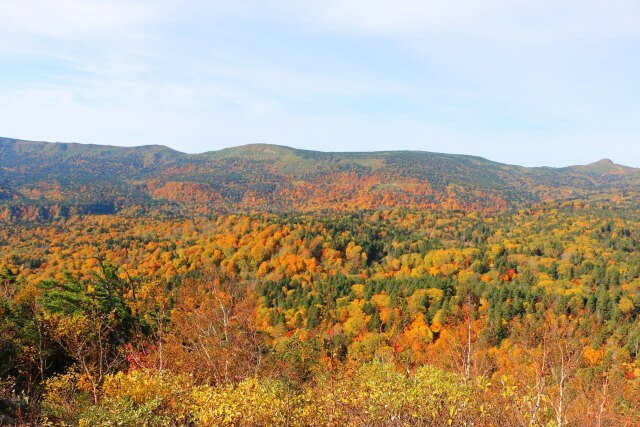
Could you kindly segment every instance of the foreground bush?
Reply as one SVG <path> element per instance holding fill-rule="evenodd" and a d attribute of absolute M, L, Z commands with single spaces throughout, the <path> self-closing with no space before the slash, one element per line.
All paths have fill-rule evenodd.
<path fill-rule="evenodd" d="M 44 407 L 49 410 L 48 417 L 60 424 L 69 423 L 92 426 L 272 426 L 399 426 L 464 425 L 515 425 L 512 410 L 522 405 L 509 397 L 509 386 L 503 382 L 493 385 L 487 380 L 466 381 L 459 376 L 428 366 L 417 369 L 412 375 L 403 375 L 387 364 L 372 362 L 361 367 L 349 375 L 332 373 L 319 374 L 316 381 L 301 386 L 283 381 L 266 378 L 251 378 L 232 386 L 215 386 L 197 385 L 190 376 L 172 374 L 167 371 L 141 370 L 109 376 L 102 387 L 99 405 L 72 405 L 85 411 L 81 414 L 70 412 L 64 402 L 76 402 L 83 396 L 80 392 L 75 396 L 69 396 L 71 376 L 57 380 L 58 389 L 50 388 L 45 398 Z"/>

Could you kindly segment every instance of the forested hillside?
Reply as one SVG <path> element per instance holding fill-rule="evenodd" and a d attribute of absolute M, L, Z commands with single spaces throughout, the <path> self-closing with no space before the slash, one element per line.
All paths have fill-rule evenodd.
<path fill-rule="evenodd" d="M 120 148 L 1 140 L 0 219 L 0 425 L 167 426 L 640 426 L 640 214 L 637 195 L 639 171 L 605 161 L 562 169 L 513 167 L 474 157 L 414 152 L 356 153 L 318 153 L 262 144 L 188 156 L 163 147 Z"/>
<path fill-rule="evenodd" d="M 251 145 L 192 155 L 181 153 L 159 145 L 130 148 L 20 141 L 0 138 L 0 201 L 3 218 L 48 218 L 79 213 L 109 214 L 136 207 L 161 207 L 163 211 L 187 214 L 193 210 L 223 212 L 269 211 L 274 212 L 307 212 L 325 209 L 351 211 L 360 209 L 423 208 L 498 210 L 535 202 L 596 196 L 618 197 L 636 193 L 640 179 L 640 171 L 603 160 L 590 165 L 564 168 L 529 168 L 500 164 L 476 157 L 419 152 L 337 153 L 312 152 L 271 145 Z"/>

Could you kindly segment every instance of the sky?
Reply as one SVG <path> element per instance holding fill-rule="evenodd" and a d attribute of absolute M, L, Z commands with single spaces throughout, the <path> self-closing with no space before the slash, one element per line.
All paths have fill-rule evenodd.
<path fill-rule="evenodd" d="M 267 143 L 324 151 L 417 150 L 478 155 L 495 161 L 529 166 L 586 164 L 604 158 L 640 168 L 640 2 L 636 0 L 304 0 L 149 0 L 0 0 L 0 136 L 37 140 L 133 146 L 159 143 L 190 154 L 252 143 Z"/>

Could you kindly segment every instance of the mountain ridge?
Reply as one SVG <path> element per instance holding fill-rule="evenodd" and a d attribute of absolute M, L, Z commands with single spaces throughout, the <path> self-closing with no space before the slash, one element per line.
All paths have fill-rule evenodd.
<path fill-rule="evenodd" d="M 0 138 L 0 203 L 6 206 L 27 204 L 44 206 L 50 204 L 80 206 L 111 206 L 107 211 L 114 212 L 133 206 L 162 205 L 166 208 L 186 212 L 198 206 L 217 211 L 255 210 L 302 211 L 329 209 L 429 208 L 498 210 L 543 201 L 587 197 L 597 194 L 635 191 L 640 182 L 640 169 L 618 165 L 607 159 L 588 164 L 560 168 L 546 167 L 527 167 L 500 163 L 476 156 L 418 151 L 332 152 L 304 150 L 273 144 L 252 144 L 195 154 L 184 153 L 161 145 L 131 147 L 70 143 L 53 143 Z"/>
<path fill-rule="evenodd" d="M 420 150 L 385 150 L 363 151 L 327 151 L 303 149 L 278 144 L 266 143 L 252 143 L 195 153 L 188 153 L 160 144 L 145 144 L 133 146 L 124 146 L 88 143 L 29 140 L 16 138 L 0 137 L 0 149 L 7 145 L 14 143 L 21 146 L 39 146 L 44 147 L 49 146 L 62 148 L 69 147 L 75 147 L 90 150 L 120 150 L 129 152 L 138 151 L 162 151 L 177 155 L 192 157 L 198 157 L 217 156 L 224 152 L 226 157 L 230 154 L 241 154 L 249 152 L 253 149 L 258 149 L 262 151 L 288 151 L 303 154 L 334 156 L 338 155 L 348 157 L 354 156 L 359 157 L 388 155 L 393 154 L 421 154 L 474 159 L 500 165 L 530 169 L 539 169 L 543 168 L 556 170 L 574 168 L 585 168 L 600 165 L 611 165 L 628 169 L 640 171 L 640 168 L 619 164 L 608 158 L 603 158 L 588 164 L 577 164 L 565 166 L 526 166 L 496 161 L 482 156 L 467 154 L 460 154 Z"/>
<path fill-rule="evenodd" d="M 577 164 L 565 166 L 526 166 L 496 161 L 482 156 L 466 154 L 459 154 L 420 150 L 385 150 L 363 151 L 327 151 L 303 149 L 278 144 L 266 143 L 252 143 L 195 153 L 188 153 L 160 144 L 145 144 L 133 146 L 124 146 L 88 143 L 39 141 L 5 137 L 0 137 L 0 149 L 13 143 L 24 146 L 58 147 L 65 150 L 69 147 L 75 147 L 87 150 L 120 150 L 128 152 L 139 151 L 156 151 L 170 153 L 174 155 L 193 157 L 203 157 L 214 156 L 218 157 L 224 152 L 226 157 L 230 154 L 245 154 L 253 149 L 265 152 L 271 150 L 275 152 L 282 151 L 294 152 L 300 154 L 308 154 L 317 155 L 354 157 L 380 156 L 394 154 L 422 154 L 473 159 L 501 165 L 531 169 L 547 168 L 552 169 L 585 168 L 608 165 L 619 167 L 629 170 L 636 170 L 640 172 L 640 168 L 619 164 L 608 158 L 603 158 L 588 164 Z"/>

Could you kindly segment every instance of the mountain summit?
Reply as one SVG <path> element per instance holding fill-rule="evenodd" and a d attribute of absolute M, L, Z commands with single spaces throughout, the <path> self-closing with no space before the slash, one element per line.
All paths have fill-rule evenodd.
<path fill-rule="evenodd" d="M 604 176 L 602 175 L 613 175 L 632 174 L 637 171 L 636 169 L 616 164 L 612 160 L 608 159 L 602 159 L 598 161 L 587 165 L 581 166 L 574 166 L 573 169 L 579 172 L 583 172 L 588 174 Z"/>

